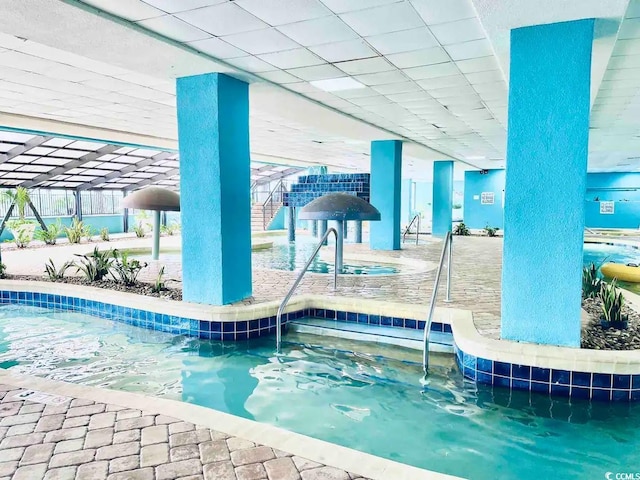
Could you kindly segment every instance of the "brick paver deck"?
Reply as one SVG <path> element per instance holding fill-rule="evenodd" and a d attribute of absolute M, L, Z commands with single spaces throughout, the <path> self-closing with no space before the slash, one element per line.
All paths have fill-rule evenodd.
<path fill-rule="evenodd" d="M 454 247 L 452 277 L 452 302 L 445 305 L 442 287 L 437 305 L 473 311 L 475 324 L 481 334 L 499 339 L 500 321 L 500 303 L 502 239 L 483 237 L 454 237 Z M 308 274 L 302 282 L 296 292 L 386 300 L 392 302 L 400 302 L 428 306 L 434 283 L 435 270 L 417 273 L 385 276 L 344 275 L 339 278 L 339 289 L 334 293 L 332 289 L 332 275 Z M 96 244 L 101 248 L 150 247 L 151 238 L 137 239 L 120 239 L 118 242 L 68 245 L 20 250 L 3 251 L 2 260 L 7 266 L 7 272 L 13 274 L 42 275 L 48 258 L 53 258 L 57 266 L 68 260 L 72 260 L 74 253 L 91 251 Z M 282 299 L 297 276 L 297 272 L 253 269 L 253 297 L 242 303 L 257 303 Z M 418 246 L 408 241 L 399 251 L 372 252 L 367 244 L 345 244 L 345 255 L 352 253 L 375 253 L 383 264 L 385 257 L 415 259 L 437 263 L 443 243 L 425 235 Z M 181 266 L 179 262 L 161 261 L 154 263 L 141 272 L 140 281 L 154 281 L 160 266 L 164 264 L 168 278 L 181 279 Z M 163 237 L 160 245 L 179 245 L 180 237 Z"/>
<path fill-rule="evenodd" d="M 160 414 L 75 398 L 59 405 L 31 402 L 15 397 L 22 391 L 0 383 L 0 480 L 174 480 L 342 480 L 367 479 L 351 473 L 219 432 Z"/>

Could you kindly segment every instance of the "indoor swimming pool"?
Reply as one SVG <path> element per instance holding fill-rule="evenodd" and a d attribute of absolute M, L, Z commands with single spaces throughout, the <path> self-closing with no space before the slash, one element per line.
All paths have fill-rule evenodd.
<path fill-rule="evenodd" d="M 463 380 L 450 355 L 432 355 L 432 374 L 423 383 L 419 352 L 384 346 L 306 335 L 287 335 L 281 355 L 275 354 L 274 339 L 268 337 L 247 342 L 221 343 L 148 330 L 79 313 L 53 311 L 41 308 L 9 305 L 0 307 L 0 367 L 17 373 L 180 400 L 215 409 L 419 467 L 473 479 L 518 478 L 603 478 L 606 471 L 623 471 L 636 464 L 640 447 L 640 404 L 551 399 L 546 395 L 479 386 Z"/>

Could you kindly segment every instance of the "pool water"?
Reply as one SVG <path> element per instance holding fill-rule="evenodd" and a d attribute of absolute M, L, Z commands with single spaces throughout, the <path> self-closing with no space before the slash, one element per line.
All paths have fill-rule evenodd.
<path fill-rule="evenodd" d="M 628 263 L 640 264 L 640 250 L 630 247 L 622 245 L 591 243 L 585 243 L 584 248 L 584 265 L 589 266 L 592 262 L 598 267 L 604 263 L 613 262 L 625 265 Z M 633 292 L 640 294 L 640 284 L 623 282 L 619 281 L 618 284 L 622 287 Z"/>
<path fill-rule="evenodd" d="M 640 404 L 553 400 L 543 395 L 474 386 L 462 379 L 450 356 L 432 356 L 432 372 L 426 385 L 422 385 L 420 364 L 395 360 L 378 355 L 392 352 L 395 358 L 415 358 L 415 353 L 396 348 L 313 336 L 288 335 L 281 355 L 274 354 L 274 338 L 228 344 L 151 331 L 74 312 L 54 312 L 36 307 L 2 306 L 0 310 L 0 366 L 13 372 L 176 399 L 220 410 L 412 465 L 472 479 L 604 478 L 605 472 L 637 471 L 640 467 Z"/>
<path fill-rule="evenodd" d="M 272 248 L 254 252 L 252 258 L 254 268 L 285 270 L 292 271 L 302 269 L 315 249 L 317 242 L 315 238 L 311 237 L 298 236 L 295 242 L 290 242 L 285 238 L 275 238 Z M 398 273 L 398 269 L 389 265 L 362 265 L 344 264 L 342 274 L 369 275 L 392 274 Z M 333 273 L 333 262 L 327 262 L 316 256 L 309 269 L 310 272 L 319 273 Z"/>

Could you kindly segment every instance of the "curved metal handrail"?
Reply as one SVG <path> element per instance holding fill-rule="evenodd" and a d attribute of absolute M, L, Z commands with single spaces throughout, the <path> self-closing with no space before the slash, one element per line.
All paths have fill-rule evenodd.
<path fill-rule="evenodd" d="M 408 226 L 406 228 L 403 234 L 403 243 L 405 242 L 405 238 L 413 224 L 417 221 L 416 242 L 416 246 L 418 243 L 420 231 L 421 218 L 419 214 L 416 214 L 412 219 Z"/>
<path fill-rule="evenodd" d="M 440 279 L 446 255 L 447 259 L 447 288 L 445 302 L 450 302 L 451 276 L 452 244 L 453 235 L 450 230 L 446 235 L 435 279 L 434 287 L 431 298 L 427 320 L 425 323 L 423 352 L 423 368 L 426 375 L 428 373 L 429 363 L 429 343 L 430 331 L 434 313 Z"/>
<path fill-rule="evenodd" d="M 324 243 L 332 232 L 335 236 L 337 245 L 338 240 L 338 231 L 334 228 L 329 228 L 322 237 L 306 264 L 303 268 L 277 310 L 276 323 L 276 343 L 277 351 L 280 352 L 281 344 L 281 338 L 282 314 L 296 289 L 313 261 L 319 252 Z M 338 272 L 337 268 L 338 260 L 338 248 L 335 249 L 334 270 L 334 292 L 337 287 L 337 280 Z"/>

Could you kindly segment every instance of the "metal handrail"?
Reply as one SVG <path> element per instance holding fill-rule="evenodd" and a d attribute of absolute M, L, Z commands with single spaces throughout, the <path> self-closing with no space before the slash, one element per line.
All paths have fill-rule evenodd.
<path fill-rule="evenodd" d="M 445 302 L 450 302 L 451 278 L 452 244 L 453 235 L 450 230 L 446 235 L 438 267 L 436 274 L 434 287 L 431 298 L 429 310 L 424 332 L 423 363 L 423 368 L 426 375 L 428 373 L 429 361 L 429 343 L 430 331 L 434 313 L 441 273 L 443 268 L 445 257 L 447 257 L 447 288 Z"/>
<path fill-rule="evenodd" d="M 403 234 L 403 243 L 405 242 L 405 238 L 406 236 L 409 232 L 412 225 L 417 221 L 416 242 L 416 246 L 418 243 L 420 230 L 421 218 L 419 214 L 416 214 L 406 228 Z"/>
<path fill-rule="evenodd" d="M 317 245 L 306 264 L 301 271 L 290 289 L 280 305 L 276 317 L 276 343 L 277 351 L 280 352 L 281 344 L 281 337 L 282 315 L 285 308 L 309 267 L 319 252 L 324 243 L 332 232 L 335 236 L 337 244 L 338 240 L 338 231 L 334 228 L 329 228 L 325 233 Z M 338 248 L 335 249 L 334 270 L 334 291 L 337 289 L 337 283 L 338 271 L 336 267 L 338 263 Z"/>
<path fill-rule="evenodd" d="M 269 222 L 273 217 L 273 213 L 274 195 L 279 192 L 279 199 L 278 203 L 282 203 L 283 199 L 283 194 L 286 190 L 285 186 L 282 179 L 281 179 L 269 193 L 263 205 L 263 229 L 267 229 L 267 203 L 269 207 Z"/>

